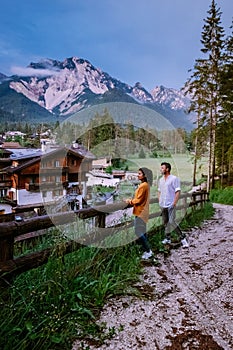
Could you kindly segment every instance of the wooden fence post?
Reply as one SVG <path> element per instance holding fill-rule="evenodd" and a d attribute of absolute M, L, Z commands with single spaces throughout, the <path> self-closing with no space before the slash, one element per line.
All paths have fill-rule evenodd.
<path fill-rule="evenodd" d="M 12 236 L 7 236 L 9 237 L 4 237 L 4 239 L 1 239 L 0 242 L 0 262 L 4 262 L 8 260 L 12 260 L 13 259 L 14 243 L 14 237 Z"/>
<path fill-rule="evenodd" d="M 187 198 L 185 195 L 183 198 L 183 203 L 182 216 L 184 217 L 186 215 L 186 211 L 188 207 L 187 204 Z"/>
<path fill-rule="evenodd" d="M 105 228 L 105 224 L 106 214 L 104 213 L 99 214 L 96 218 L 97 219 L 96 226 L 100 228 Z"/>
<path fill-rule="evenodd" d="M 194 193 L 192 193 L 192 201 L 193 205 L 192 206 L 192 210 L 195 210 L 196 208 L 196 194 Z"/>

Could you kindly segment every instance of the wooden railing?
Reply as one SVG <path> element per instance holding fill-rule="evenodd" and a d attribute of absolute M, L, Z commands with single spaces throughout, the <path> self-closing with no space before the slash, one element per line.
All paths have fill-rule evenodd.
<path fill-rule="evenodd" d="M 133 227 L 133 221 L 124 222 L 110 227 L 106 227 L 106 216 L 117 211 L 127 209 L 125 202 L 117 202 L 112 204 L 100 205 L 93 207 L 50 215 L 39 216 L 20 221 L 0 222 L 0 276 L 13 276 L 43 264 L 47 262 L 52 250 L 50 248 L 34 253 L 28 254 L 14 259 L 14 246 L 16 241 L 21 237 L 21 241 L 30 238 L 38 237 L 37 231 L 44 230 L 54 226 L 64 225 L 73 222 L 78 218 L 82 219 L 95 218 L 95 224 L 97 228 L 106 228 L 103 230 L 94 230 L 93 233 L 85 234 L 84 238 L 79 238 L 78 242 L 72 240 L 68 241 L 63 249 L 63 255 L 78 249 L 82 246 L 95 243 L 100 241 L 111 235 L 116 227 L 122 226 Z M 177 211 L 181 211 L 184 218 L 190 206 L 193 210 L 197 207 L 203 206 L 205 202 L 209 200 L 208 192 L 204 191 L 198 191 L 200 192 L 181 194 L 179 201 L 179 205 L 176 207 Z M 161 216 L 161 211 L 150 214 L 150 219 Z M 158 199 L 152 199 L 149 203 L 158 203 Z M 23 237 L 26 233 L 28 237 Z"/>

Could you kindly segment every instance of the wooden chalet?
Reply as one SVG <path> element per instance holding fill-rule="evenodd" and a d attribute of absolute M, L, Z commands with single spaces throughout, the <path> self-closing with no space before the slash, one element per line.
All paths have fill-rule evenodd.
<path fill-rule="evenodd" d="M 0 185 L 3 178 L 8 179 L 7 188 L 5 183 L 4 192 L 1 197 L 6 196 L 15 202 L 18 208 L 20 206 L 32 205 L 45 202 L 53 202 L 66 195 L 70 187 L 82 189 L 82 193 L 85 197 L 87 179 L 86 175 L 92 168 L 92 162 L 95 156 L 80 145 L 75 144 L 75 146 L 67 147 L 57 147 L 49 149 L 45 152 L 39 151 L 38 153 L 34 152 L 31 156 L 22 154 L 20 155 L 10 155 L 11 164 L 0 170 Z"/>

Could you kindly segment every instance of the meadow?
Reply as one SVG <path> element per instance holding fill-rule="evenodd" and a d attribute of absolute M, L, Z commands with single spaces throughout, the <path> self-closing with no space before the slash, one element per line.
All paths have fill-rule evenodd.
<path fill-rule="evenodd" d="M 159 178 L 160 174 L 160 166 L 161 162 L 169 162 L 172 167 L 171 173 L 179 177 L 181 181 L 186 182 L 192 182 L 193 172 L 193 156 L 187 153 L 185 154 L 175 154 L 170 157 L 146 158 L 132 158 L 134 157 L 128 159 L 129 163 L 129 170 L 133 171 L 137 171 L 138 168 L 144 166 L 150 168 L 153 172 L 155 181 Z M 201 180 L 201 174 L 207 174 L 207 160 L 204 156 L 198 163 L 197 180 Z"/>

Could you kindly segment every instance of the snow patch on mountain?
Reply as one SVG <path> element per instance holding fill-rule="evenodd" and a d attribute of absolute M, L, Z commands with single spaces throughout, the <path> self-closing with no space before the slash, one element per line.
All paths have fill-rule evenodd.
<path fill-rule="evenodd" d="M 131 96 L 133 97 L 139 102 L 148 103 L 146 102 L 151 103 L 153 102 L 153 98 L 151 94 L 145 89 L 143 87 L 140 82 L 137 82 L 133 88 L 132 87 Z"/>
<path fill-rule="evenodd" d="M 84 108 L 99 102 L 102 98 L 106 101 L 116 101 L 120 100 L 127 101 L 127 95 L 131 97 L 135 103 L 145 104 L 153 109 L 165 112 L 166 108 L 175 112 L 179 111 L 183 112 L 189 106 L 189 99 L 184 96 L 181 91 L 170 88 L 166 88 L 163 86 L 156 87 L 149 93 L 138 81 L 133 87 L 116 79 L 100 69 L 95 67 L 87 60 L 76 57 L 71 57 L 61 61 L 49 59 L 42 60 L 37 63 L 33 62 L 29 64 L 28 68 L 34 71 L 32 76 L 13 76 L 9 86 L 19 93 L 23 94 L 29 99 L 44 108 L 53 113 L 63 115 L 63 116 L 72 114 Z M 52 72 L 50 75 L 46 73 Z"/>
<path fill-rule="evenodd" d="M 185 97 L 183 93 L 181 91 L 173 89 L 174 88 L 166 88 L 163 86 L 156 86 L 151 92 L 152 98 L 153 96 L 153 101 L 163 105 L 168 105 L 171 109 L 176 110 L 186 109 L 188 107 L 189 103 L 189 99 Z"/>

